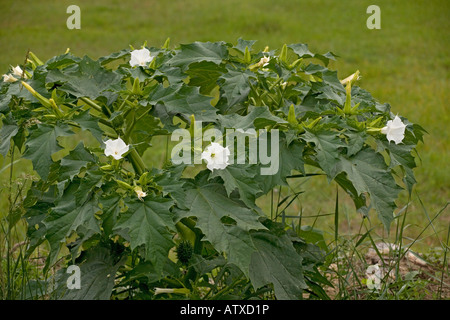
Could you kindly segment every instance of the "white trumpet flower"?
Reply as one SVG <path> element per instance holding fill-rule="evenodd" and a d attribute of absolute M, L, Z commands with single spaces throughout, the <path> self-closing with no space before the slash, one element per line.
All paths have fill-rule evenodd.
<path fill-rule="evenodd" d="M 228 161 L 229 161 L 230 152 L 228 147 L 223 147 L 218 143 L 213 142 L 203 151 L 201 155 L 201 159 L 205 160 L 207 163 L 207 168 L 212 171 L 215 169 L 225 169 L 229 165 Z"/>
<path fill-rule="evenodd" d="M 129 148 L 129 146 L 119 137 L 118 139 L 114 140 L 108 139 L 110 140 L 105 141 L 105 143 L 106 147 L 104 152 L 106 156 L 113 156 L 113 158 L 117 160 L 121 159 L 124 153 L 128 152 Z"/>
<path fill-rule="evenodd" d="M 405 135 L 404 136 L 406 126 L 398 116 L 395 116 L 394 120 L 390 120 L 388 121 L 386 126 L 381 129 L 381 133 L 386 134 L 388 141 L 394 141 L 396 145 L 397 144 L 401 143 L 404 139 Z"/>
<path fill-rule="evenodd" d="M 20 67 L 21 66 L 15 66 L 17 67 L 13 67 L 12 70 L 13 73 L 12 74 L 19 77 L 22 77 L 22 74 L 25 79 L 29 78 L 27 76 Z"/>
<path fill-rule="evenodd" d="M 3 81 L 6 82 L 11 82 L 9 83 L 14 82 L 18 80 L 12 75 L 10 74 L 3 74 Z"/>
<path fill-rule="evenodd" d="M 150 52 L 148 49 L 144 48 L 143 49 L 137 50 L 133 50 L 131 53 L 130 65 L 133 67 L 136 66 L 146 66 L 152 61 L 154 57 L 151 57 Z"/>

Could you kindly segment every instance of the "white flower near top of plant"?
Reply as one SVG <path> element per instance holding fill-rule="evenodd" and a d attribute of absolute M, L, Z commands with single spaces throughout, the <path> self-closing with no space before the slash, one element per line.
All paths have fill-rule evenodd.
<path fill-rule="evenodd" d="M 137 187 L 134 189 L 136 193 L 139 200 L 144 201 L 144 199 L 143 198 L 147 196 L 147 193 L 143 191 L 141 187 Z"/>
<path fill-rule="evenodd" d="M 405 135 L 404 136 L 406 126 L 398 116 L 395 116 L 394 120 L 389 120 L 386 125 L 386 126 L 381 129 L 381 133 L 386 134 L 388 141 L 394 141 L 396 145 L 397 144 L 401 143 L 404 139 Z"/>
<path fill-rule="evenodd" d="M 228 160 L 229 162 L 230 150 L 226 147 L 222 147 L 219 143 L 213 142 L 203 151 L 201 155 L 201 159 L 205 160 L 207 163 L 207 168 L 212 171 L 215 169 L 225 169 L 229 165 Z"/>
<path fill-rule="evenodd" d="M 264 57 L 260 59 L 259 64 L 261 66 L 265 66 L 269 63 L 270 59 L 270 57 L 268 57 L 264 56 Z"/>
<path fill-rule="evenodd" d="M 119 160 L 121 159 L 124 153 L 128 152 L 129 148 L 129 146 L 119 137 L 118 139 L 112 140 L 110 139 L 106 141 L 105 142 L 106 147 L 104 153 L 107 156 L 113 156 L 114 159 Z"/>
<path fill-rule="evenodd" d="M 154 57 L 151 57 L 150 52 L 148 49 L 144 48 L 143 49 L 137 50 L 133 50 L 131 53 L 130 65 L 133 67 L 138 66 L 146 66 L 152 61 Z"/>
<path fill-rule="evenodd" d="M 3 81 L 6 82 L 14 82 L 18 80 L 12 75 L 10 73 L 9 75 L 7 74 L 3 74 Z"/>
<path fill-rule="evenodd" d="M 379 290 L 381 289 L 381 277 L 382 279 L 381 271 L 378 265 L 372 265 L 367 268 L 366 273 L 367 277 L 367 281 L 366 283 L 368 288 L 372 290 L 374 289 Z"/>
<path fill-rule="evenodd" d="M 22 77 L 23 76 L 26 80 L 27 78 L 27 76 L 20 67 L 21 66 L 17 66 L 12 68 L 13 75 L 20 77 Z"/>

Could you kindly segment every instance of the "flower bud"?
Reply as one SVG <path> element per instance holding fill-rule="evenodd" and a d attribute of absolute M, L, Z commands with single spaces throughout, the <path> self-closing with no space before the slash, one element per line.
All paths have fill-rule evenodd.
<path fill-rule="evenodd" d="M 280 61 L 285 62 L 283 63 L 287 63 L 287 46 L 285 43 L 284 46 L 283 46 L 279 56 Z"/>
<path fill-rule="evenodd" d="M 142 95 L 142 91 L 140 87 L 140 82 L 138 77 L 137 76 L 134 80 L 132 89 L 132 93 L 138 95 Z"/>
<path fill-rule="evenodd" d="M 134 190 L 139 200 L 144 201 L 143 198 L 147 196 L 147 193 L 143 191 L 141 187 L 138 186 L 134 188 Z"/>
<path fill-rule="evenodd" d="M 167 38 L 163 46 L 162 45 L 162 49 L 169 49 L 170 43 L 170 38 Z"/>
<path fill-rule="evenodd" d="M 244 54 L 244 61 L 247 65 L 248 64 L 251 62 L 251 56 L 248 46 L 246 46 Z"/>
<path fill-rule="evenodd" d="M 120 180 L 115 180 L 119 186 L 120 187 L 127 190 L 127 189 L 130 190 L 134 190 L 132 186 L 125 182 Z"/>
<path fill-rule="evenodd" d="M 298 124 L 298 120 L 296 118 L 295 112 L 295 108 L 293 104 L 291 104 L 289 109 L 288 116 L 288 122 L 293 126 L 299 125 Z"/>
<path fill-rule="evenodd" d="M 23 81 L 21 81 L 21 84 L 43 105 L 48 108 L 53 108 L 49 100 L 41 95 L 37 92 L 27 83 Z"/>

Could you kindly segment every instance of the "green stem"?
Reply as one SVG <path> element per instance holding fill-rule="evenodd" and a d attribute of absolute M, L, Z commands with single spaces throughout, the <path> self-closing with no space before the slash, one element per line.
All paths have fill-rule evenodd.
<path fill-rule="evenodd" d="M 201 253 L 203 246 L 201 239 L 203 236 L 203 235 L 199 229 L 197 228 L 195 223 L 192 219 L 188 218 L 185 218 L 180 221 L 182 223 L 190 229 L 195 233 L 194 252 L 198 254 L 202 254 Z"/>
<path fill-rule="evenodd" d="M 10 254 L 11 248 L 11 228 L 10 217 L 11 219 L 13 205 L 12 200 L 12 185 L 14 165 L 13 166 L 14 160 L 14 156 L 15 146 L 13 143 L 11 146 L 11 162 L 9 180 L 9 193 L 8 197 L 9 201 L 9 211 L 7 225 L 7 289 L 7 299 L 11 299 L 11 291 L 12 293 L 11 284 L 11 274 L 10 270 L 11 266 L 10 263 L 11 258 Z"/>
<path fill-rule="evenodd" d="M 142 159 L 137 152 L 136 149 L 132 149 L 129 154 L 129 159 L 135 169 L 139 176 L 140 175 L 141 175 L 146 171 L 146 167 Z"/>
<path fill-rule="evenodd" d="M 166 140 L 165 156 L 165 162 L 167 163 L 169 160 L 169 143 L 170 139 L 169 135 L 167 135 Z"/>
<path fill-rule="evenodd" d="M 129 99 L 130 95 L 128 95 L 123 101 L 122 103 L 117 110 L 117 111 L 121 111 L 124 106 L 125 105 L 127 100 Z"/>
<path fill-rule="evenodd" d="M 232 284 L 228 286 L 225 287 L 219 291 L 213 296 L 209 299 L 212 300 L 219 300 L 221 296 L 233 289 L 239 284 L 243 282 L 247 281 L 247 279 L 236 278 L 238 279 L 234 280 Z"/>
<path fill-rule="evenodd" d="M 87 104 L 91 107 L 100 112 L 103 113 L 103 110 L 100 106 L 90 99 L 86 97 L 81 97 L 80 100 L 81 100 Z"/>

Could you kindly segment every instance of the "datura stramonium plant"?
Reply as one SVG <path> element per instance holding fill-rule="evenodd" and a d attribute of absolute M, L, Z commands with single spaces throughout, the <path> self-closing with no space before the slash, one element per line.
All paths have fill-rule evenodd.
<path fill-rule="evenodd" d="M 50 282 L 57 286 L 41 284 L 47 297 L 74 299 L 149 299 L 177 297 L 219 299 L 230 293 L 243 299 L 271 297 L 279 299 L 301 299 L 305 290 L 316 297 L 325 299 L 324 278 L 318 268 L 324 261 L 328 249 L 303 239 L 300 228 L 291 227 L 256 204 L 258 199 L 296 179 L 320 173 L 327 176 L 329 182 L 337 185 L 353 199 L 357 211 L 363 215 L 376 214 L 387 230 L 394 218 L 395 202 L 403 186 L 410 194 L 414 184 L 414 150 L 425 132 L 420 126 L 392 113 L 389 104 L 379 102 L 358 85 L 359 71 L 350 76 L 339 74 L 327 66 L 336 56 L 330 52 L 319 54 L 311 52 L 306 44 L 285 45 L 280 49 L 258 51 L 254 47 L 255 41 L 238 39 L 237 44 L 222 42 L 196 42 L 171 48 L 168 40 L 162 47 L 146 46 L 122 50 L 94 60 L 87 56 L 77 57 L 68 51 L 43 62 L 31 51 L 26 63 L 7 70 L 0 81 L 0 155 L 29 160 L 37 177 L 31 184 L 24 202 L 24 220 L 28 225 L 28 255 L 40 248 L 48 253 L 44 270 L 46 274 L 58 262 L 59 271 Z M 80 290 L 66 290 L 66 267 L 72 264 L 81 267 L 82 285 Z M 253 136 L 235 144 L 226 133 L 228 129 Z M 179 143 L 183 152 L 173 152 L 181 161 L 175 161 L 170 150 L 173 143 Z M 216 132 L 215 140 L 201 139 L 207 129 Z M 269 175 L 263 169 L 273 165 Z"/>

